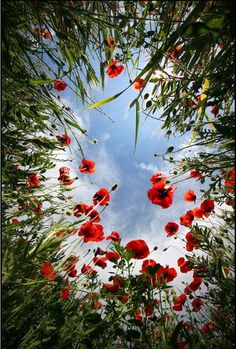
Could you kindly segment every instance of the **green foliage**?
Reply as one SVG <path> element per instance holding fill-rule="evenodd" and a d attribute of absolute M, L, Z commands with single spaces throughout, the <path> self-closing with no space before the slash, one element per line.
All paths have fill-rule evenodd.
<path fill-rule="evenodd" d="M 230 170 L 234 168 L 234 115 L 233 111 L 234 51 L 235 30 L 233 12 L 233 2 L 229 1 L 162 1 L 126 1 L 122 3 L 117 1 L 4 1 L 2 8 L 2 175 L 3 191 L 2 202 L 3 220 L 2 229 L 3 347 L 11 349 L 66 348 L 90 349 L 117 348 L 164 348 L 177 347 L 180 341 L 188 341 L 187 348 L 231 348 L 234 335 L 233 305 L 235 301 L 234 290 L 234 267 L 233 214 L 223 210 L 213 218 L 221 219 L 221 224 L 209 228 L 194 223 L 191 228 L 193 236 L 199 240 L 202 256 L 194 252 L 186 257 L 196 268 L 200 264 L 207 268 L 198 269 L 198 276 L 203 277 L 207 290 L 203 295 L 207 309 L 196 326 L 188 330 L 184 327 L 180 316 L 172 310 L 175 291 L 167 282 L 158 282 L 155 286 L 152 279 L 161 268 L 160 264 L 148 268 L 148 276 L 132 274 L 134 266 L 131 251 L 127 251 L 118 241 L 110 245 L 122 258 L 114 264 L 116 271 L 111 276 L 110 282 L 117 278 L 120 287 L 111 292 L 103 286 L 97 277 L 80 273 L 75 281 L 68 282 L 66 263 L 71 262 L 66 252 L 69 235 L 77 230 L 87 217 L 72 222 L 70 217 L 74 204 L 65 193 L 68 187 L 56 186 L 57 197 L 46 178 L 46 171 L 54 167 L 55 152 L 62 153 L 65 148 L 57 139 L 58 134 L 70 131 L 77 143 L 82 156 L 83 152 L 76 134 L 88 135 L 54 87 L 54 80 L 66 80 L 69 87 L 87 108 L 97 108 L 117 98 L 129 88 L 137 77 L 142 77 L 153 89 L 148 94 L 143 87 L 129 107 L 136 106 L 134 143 L 136 148 L 142 113 L 151 118 L 160 111 L 158 118 L 167 136 L 191 133 L 189 147 L 202 147 L 196 155 L 174 160 L 176 149 L 170 145 L 163 157 L 178 167 L 171 180 L 194 169 L 204 175 L 199 181 L 209 180 L 209 189 L 202 192 L 206 198 L 210 197 L 220 204 L 234 201 L 232 189 L 224 185 Z M 128 86 L 111 97 L 95 103 L 88 94 L 97 85 L 104 87 L 105 69 L 114 58 L 125 64 L 130 78 Z M 211 320 L 217 331 L 202 335 L 200 325 Z M 42 268 L 44 262 L 50 263 L 56 275 L 44 275 Z M 29 186 L 28 180 L 33 173 L 38 175 L 40 184 Z M 197 317 L 187 306 L 186 311 L 192 324 L 196 325 Z M 148 51 L 149 59 L 141 69 L 142 50 Z M 114 38 L 115 46 L 109 48 L 108 37 Z M 99 62 L 99 73 L 94 70 L 94 60 Z M 209 108 L 217 106 L 217 111 L 209 115 Z M 68 297 L 61 295 L 69 287 L 70 293 Z M 50 38 L 45 37 L 45 29 L 51 32 Z M 111 191 L 118 187 L 115 183 Z M 169 72 L 170 64 L 173 72 Z"/>

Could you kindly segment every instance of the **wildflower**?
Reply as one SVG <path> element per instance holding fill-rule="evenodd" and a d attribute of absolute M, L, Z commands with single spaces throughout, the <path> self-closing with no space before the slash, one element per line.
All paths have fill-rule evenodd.
<path fill-rule="evenodd" d="M 160 182 L 160 181 L 164 182 L 168 179 L 161 173 L 157 173 L 155 174 L 150 178 L 150 182 L 153 184 Z"/>
<path fill-rule="evenodd" d="M 218 113 L 218 107 L 215 105 L 213 105 L 211 109 L 211 113 L 215 115 Z"/>
<path fill-rule="evenodd" d="M 121 258 L 119 254 L 119 253 L 111 251 L 112 252 L 106 252 L 106 256 L 107 260 L 112 261 L 110 262 L 115 262 L 119 260 Z"/>
<path fill-rule="evenodd" d="M 28 187 L 32 188 L 35 187 L 39 186 L 40 184 L 40 182 L 37 174 L 33 173 L 28 179 L 27 183 Z"/>
<path fill-rule="evenodd" d="M 169 282 L 173 281 L 173 279 L 177 277 L 177 273 L 175 269 L 176 268 L 169 268 L 169 266 L 166 266 L 163 271 L 162 276 L 163 277 L 165 282 Z"/>
<path fill-rule="evenodd" d="M 184 289 L 184 293 L 187 295 L 189 295 L 193 292 L 195 292 L 200 286 L 202 282 L 202 278 L 201 278 L 197 276 L 193 276 L 193 281 Z"/>
<path fill-rule="evenodd" d="M 120 284 L 117 278 L 115 276 L 113 279 L 113 284 L 103 283 L 103 287 L 109 291 L 109 292 L 113 293 L 117 292 L 120 288 Z"/>
<path fill-rule="evenodd" d="M 124 68 L 124 66 L 122 65 L 117 65 L 117 60 L 113 60 L 111 64 L 109 66 L 107 72 L 106 70 L 106 75 L 107 73 L 108 77 L 112 78 L 116 77 L 123 72 Z"/>
<path fill-rule="evenodd" d="M 233 188 L 235 184 L 235 170 L 233 169 L 231 169 L 227 175 L 224 175 L 225 181 L 225 183 L 224 183 L 226 187 L 230 187 L 226 189 L 228 193 L 232 193 L 234 192 L 234 188 Z"/>
<path fill-rule="evenodd" d="M 216 330 L 216 329 L 215 325 L 211 322 L 207 322 L 209 323 L 204 324 L 201 329 L 201 332 L 204 333 L 212 332 Z"/>
<path fill-rule="evenodd" d="M 191 264 L 192 265 L 190 261 L 187 260 L 186 262 L 185 260 L 182 256 L 181 258 L 179 258 L 177 262 L 179 267 L 180 267 L 180 271 L 183 273 L 187 273 L 187 272 L 192 270 Z"/>
<path fill-rule="evenodd" d="M 132 258 L 137 259 L 143 259 L 147 257 L 150 253 L 149 249 L 145 241 L 143 240 L 131 240 L 125 247 L 125 249 L 132 252 Z"/>
<path fill-rule="evenodd" d="M 50 39 L 51 37 L 51 32 L 47 29 L 42 29 L 42 37 L 45 39 Z"/>
<path fill-rule="evenodd" d="M 117 242 L 121 240 L 120 235 L 118 232 L 113 231 L 109 236 L 107 236 L 106 240 L 111 240 Z"/>
<path fill-rule="evenodd" d="M 90 277 L 94 277 L 95 275 L 96 277 L 97 271 L 92 268 L 91 266 L 87 265 L 84 264 L 81 269 L 81 273 L 88 275 Z"/>
<path fill-rule="evenodd" d="M 71 137 L 70 137 L 66 134 L 64 134 L 60 136 L 56 136 L 58 142 L 60 142 L 63 146 L 68 145 L 71 143 Z"/>
<path fill-rule="evenodd" d="M 107 44 L 109 48 L 113 48 L 115 46 L 115 42 L 114 38 L 110 37 L 107 37 L 106 40 L 106 44 Z"/>
<path fill-rule="evenodd" d="M 194 216 L 194 218 L 202 218 L 204 214 L 204 211 L 200 208 L 202 207 L 196 207 L 198 208 L 194 208 L 193 207 L 192 212 Z"/>
<path fill-rule="evenodd" d="M 173 309 L 177 311 L 182 311 L 183 307 L 184 304 L 187 298 L 185 294 L 181 294 L 181 295 L 177 297 L 174 301 Z"/>
<path fill-rule="evenodd" d="M 99 204 L 100 206 L 104 206 L 110 201 L 110 197 L 109 192 L 106 188 L 101 188 L 100 190 L 95 193 L 93 197 L 93 201 L 94 205 L 95 205 Z"/>
<path fill-rule="evenodd" d="M 20 224 L 20 220 L 19 222 L 18 218 L 14 217 L 12 218 L 11 219 L 11 223 L 16 224 Z"/>
<path fill-rule="evenodd" d="M 95 168 L 95 162 L 90 160 L 84 159 L 82 161 L 82 165 L 80 166 L 79 167 L 80 172 L 90 174 L 95 173 L 94 166 Z"/>
<path fill-rule="evenodd" d="M 64 89 L 68 86 L 67 85 L 64 81 L 59 80 L 55 80 L 54 83 L 54 87 L 57 91 L 62 92 L 60 91 L 66 90 Z"/>
<path fill-rule="evenodd" d="M 195 204 L 196 199 L 196 195 L 194 191 L 192 190 L 188 190 L 184 195 L 184 200 L 188 202 L 194 202 Z"/>
<path fill-rule="evenodd" d="M 192 210 L 188 210 L 190 211 L 187 211 L 187 213 L 181 216 L 180 219 L 180 224 L 186 227 L 190 226 L 192 223 L 194 219 L 194 214 L 193 216 Z"/>
<path fill-rule="evenodd" d="M 190 177 L 195 178 L 201 178 L 204 176 L 201 174 L 196 170 L 192 170 L 190 173 Z"/>
<path fill-rule="evenodd" d="M 137 78 L 133 84 L 134 89 L 137 90 L 141 90 L 145 85 L 145 80 L 141 78 Z"/>
<path fill-rule="evenodd" d="M 58 180 L 62 183 L 60 184 L 67 185 L 72 185 L 70 184 L 74 183 L 75 179 L 71 178 L 70 177 L 69 172 L 70 174 L 70 169 L 66 167 L 63 167 L 59 169 L 60 175 L 58 178 Z"/>
<path fill-rule="evenodd" d="M 67 299 L 69 298 L 70 292 L 70 288 L 68 287 L 62 291 L 61 292 L 60 296 L 62 300 Z"/>
<path fill-rule="evenodd" d="M 187 251 L 192 251 L 194 249 L 198 249 L 200 245 L 201 241 L 200 241 L 193 237 L 192 233 L 190 232 L 188 232 L 185 237 L 187 241 L 186 248 Z"/>
<path fill-rule="evenodd" d="M 92 223 L 93 222 L 85 222 L 80 228 L 78 235 L 84 237 L 84 242 L 92 241 L 93 242 L 99 242 L 103 240 L 104 240 L 104 233 L 103 228 L 101 225 Z"/>
<path fill-rule="evenodd" d="M 203 214 L 207 217 L 208 217 L 210 213 L 214 210 L 214 201 L 210 199 L 208 199 L 204 200 L 201 204 L 200 207 L 203 211 L 204 212 Z"/>
<path fill-rule="evenodd" d="M 102 258 L 96 257 L 94 257 L 93 260 L 94 264 L 102 268 L 103 269 L 107 266 L 107 262 L 106 264 L 107 258 L 105 257 L 100 257 Z"/>
<path fill-rule="evenodd" d="M 152 188 L 148 190 L 147 194 L 149 199 L 153 204 L 160 205 L 163 209 L 167 208 L 172 205 L 173 201 L 174 192 L 176 188 L 175 188 L 172 186 L 166 187 L 166 185 L 164 182 L 160 181 L 160 182 L 154 184 Z"/>
<path fill-rule="evenodd" d="M 177 347 L 175 348 L 180 349 L 185 349 L 187 345 L 187 341 L 185 340 L 177 342 Z"/>
<path fill-rule="evenodd" d="M 176 48 L 169 52 L 168 56 L 171 60 L 178 59 L 180 52 L 182 47 L 181 47 L 179 44 Z"/>
<path fill-rule="evenodd" d="M 57 274 L 54 270 L 53 266 L 50 262 L 46 261 L 47 262 L 43 262 L 40 268 L 41 273 L 45 276 L 44 277 L 51 281 L 53 281 L 57 275 Z"/>
<path fill-rule="evenodd" d="M 199 298 L 195 298 L 192 303 L 191 303 L 193 307 L 193 311 L 195 312 L 199 312 L 201 308 L 204 304 L 204 302 Z"/>
<path fill-rule="evenodd" d="M 167 237 L 171 237 L 172 236 L 178 231 L 179 227 L 179 225 L 173 222 L 170 222 L 166 224 L 165 228 L 166 234 L 167 232 Z"/>

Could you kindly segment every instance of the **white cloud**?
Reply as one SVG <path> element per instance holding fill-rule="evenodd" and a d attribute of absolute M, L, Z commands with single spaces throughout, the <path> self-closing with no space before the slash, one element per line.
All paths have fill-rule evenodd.
<path fill-rule="evenodd" d="M 139 163 L 136 166 L 136 167 L 147 171 L 152 173 L 153 174 L 158 172 L 159 170 L 159 168 L 155 165 L 151 163 L 147 164 L 146 164 L 143 162 Z"/>

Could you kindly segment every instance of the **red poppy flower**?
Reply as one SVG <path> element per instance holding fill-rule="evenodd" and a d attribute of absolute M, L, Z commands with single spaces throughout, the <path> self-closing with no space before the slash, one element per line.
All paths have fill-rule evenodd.
<path fill-rule="evenodd" d="M 69 145 L 71 142 L 71 137 L 70 137 L 66 134 L 64 134 L 60 136 L 56 136 L 58 142 L 59 142 L 63 145 Z"/>
<path fill-rule="evenodd" d="M 70 175 L 70 168 L 63 166 L 65 167 L 61 167 L 59 170 L 60 175 L 65 174 L 66 175 Z"/>
<path fill-rule="evenodd" d="M 181 295 L 177 297 L 174 301 L 174 304 L 172 308 L 177 311 L 182 311 L 183 307 L 184 304 L 187 298 L 185 294 L 181 294 Z"/>
<path fill-rule="evenodd" d="M 79 167 L 80 172 L 90 174 L 95 173 L 95 168 L 94 170 L 95 164 L 95 162 L 90 160 L 84 159 L 82 161 L 82 165 L 80 166 Z"/>
<path fill-rule="evenodd" d="M 181 341 L 177 342 L 177 347 L 175 348 L 180 349 L 185 349 L 187 345 L 187 341 L 185 340 L 183 341 Z"/>
<path fill-rule="evenodd" d="M 149 249 L 145 241 L 143 240 L 131 240 L 125 247 L 125 249 L 132 252 L 132 258 L 137 259 L 143 259 L 147 257 L 150 253 Z"/>
<path fill-rule="evenodd" d="M 206 333 L 211 332 L 216 330 L 216 329 L 215 325 L 211 322 L 207 322 L 209 323 L 203 325 L 201 329 L 202 334 L 203 333 Z"/>
<path fill-rule="evenodd" d="M 200 207 L 203 211 L 205 213 L 203 213 L 206 217 L 210 215 L 209 214 L 214 210 L 215 204 L 214 206 L 214 201 L 210 199 L 208 199 L 204 200 L 201 204 Z"/>
<path fill-rule="evenodd" d="M 164 182 L 160 181 L 160 182 L 154 184 L 152 188 L 148 190 L 147 194 L 150 201 L 154 204 L 159 205 L 164 209 L 170 207 L 173 202 L 174 191 L 177 189 L 172 186 L 166 187 L 166 185 Z"/>
<path fill-rule="evenodd" d="M 120 235 L 118 232 L 113 231 L 109 236 L 107 236 L 106 240 L 111 240 L 117 242 L 119 242 L 121 240 Z"/>
<path fill-rule="evenodd" d="M 20 224 L 20 220 L 19 222 L 18 218 L 14 217 L 12 218 L 11 219 L 11 223 L 16 224 Z"/>
<path fill-rule="evenodd" d="M 195 178 L 201 178 L 204 176 L 201 174 L 196 170 L 192 170 L 190 173 L 190 177 Z"/>
<path fill-rule="evenodd" d="M 164 269 L 164 270 L 162 274 L 163 277 L 165 282 L 169 282 L 173 281 L 173 279 L 177 277 L 177 273 L 175 269 L 176 268 L 169 268 L 169 266 L 166 266 Z"/>
<path fill-rule="evenodd" d="M 64 82 L 60 80 L 55 80 L 54 83 L 54 87 L 57 91 L 61 92 L 60 91 L 66 90 L 65 89 L 67 86 L 68 85 Z"/>
<path fill-rule="evenodd" d="M 143 261 L 142 266 L 140 271 L 143 272 L 149 273 L 153 266 L 154 268 L 157 264 L 154 260 L 150 259 L 146 259 L 148 260 Z"/>
<path fill-rule="evenodd" d="M 141 90 L 145 85 L 145 80 L 141 78 L 137 78 L 133 84 L 134 89 L 137 90 Z"/>
<path fill-rule="evenodd" d="M 94 254 L 95 256 L 100 255 L 104 255 L 108 252 L 104 250 L 99 247 L 98 246 Z"/>
<path fill-rule="evenodd" d="M 231 169 L 227 175 L 225 174 L 224 173 L 225 182 L 225 186 L 230 188 L 226 190 L 228 193 L 232 193 L 234 192 L 234 188 L 233 188 L 235 184 L 235 170 L 233 169 Z"/>
<path fill-rule="evenodd" d="M 215 105 L 213 105 L 211 109 L 211 113 L 215 115 L 218 113 L 218 107 Z"/>
<path fill-rule="evenodd" d="M 62 167 L 59 169 L 60 175 L 58 178 L 58 180 L 62 183 L 60 184 L 67 185 L 72 185 L 70 184 L 74 183 L 75 179 L 71 178 L 70 177 L 69 172 L 70 174 L 70 169 L 67 167 Z"/>
<path fill-rule="evenodd" d="M 188 190 L 184 195 L 184 200 L 188 202 L 194 202 L 195 204 L 196 199 L 196 195 L 194 191 L 192 190 Z"/>
<path fill-rule="evenodd" d="M 28 187 L 32 188 L 35 187 L 39 186 L 40 184 L 40 182 L 37 174 L 33 173 L 28 179 L 27 183 Z"/>
<path fill-rule="evenodd" d="M 60 295 L 61 299 L 65 300 L 63 299 L 68 299 L 70 294 L 70 288 L 69 287 L 67 288 L 60 292 L 62 293 Z"/>
<path fill-rule="evenodd" d="M 96 276 L 97 272 L 97 271 L 92 268 L 91 266 L 87 265 L 84 264 L 81 269 L 81 272 L 84 274 L 89 275 L 87 276 L 92 277 Z"/>
<path fill-rule="evenodd" d="M 100 257 L 102 258 L 96 257 L 94 257 L 93 260 L 94 264 L 102 268 L 103 269 L 107 266 L 107 262 L 106 264 L 107 258 L 105 257 Z"/>
<path fill-rule="evenodd" d="M 184 290 L 184 292 L 186 295 L 190 295 L 191 293 L 196 291 L 200 286 L 202 282 L 202 278 L 195 276 L 194 275 L 193 280 Z"/>
<path fill-rule="evenodd" d="M 68 274 L 68 276 L 72 277 L 76 277 L 77 275 L 77 270 L 76 269 L 72 269 Z"/>
<path fill-rule="evenodd" d="M 191 303 L 193 307 L 193 311 L 195 312 L 199 312 L 201 308 L 204 304 L 204 303 L 200 298 L 196 298 L 191 302 L 193 303 Z"/>
<path fill-rule="evenodd" d="M 191 262 L 187 260 L 186 262 L 185 260 L 182 256 L 181 258 L 179 258 L 177 262 L 179 267 L 180 267 L 180 271 L 183 273 L 187 273 L 187 272 L 192 270 Z"/>
<path fill-rule="evenodd" d="M 45 39 L 50 39 L 51 38 L 51 34 L 49 30 L 47 29 L 42 29 L 42 37 Z"/>
<path fill-rule="evenodd" d="M 110 197 L 109 192 L 106 188 L 101 188 L 100 190 L 95 193 L 93 197 L 93 201 L 94 205 L 95 205 L 99 204 L 100 206 L 104 206 L 110 201 Z"/>
<path fill-rule="evenodd" d="M 193 216 L 192 210 L 188 210 L 190 211 L 187 211 L 187 213 L 181 216 L 180 219 L 180 224 L 186 227 L 189 227 L 192 223 L 194 219 L 194 214 Z"/>
<path fill-rule="evenodd" d="M 106 40 L 106 42 L 109 48 L 113 48 L 115 46 L 115 42 L 114 38 L 110 37 L 107 37 Z"/>
<path fill-rule="evenodd" d="M 90 207 L 92 210 L 89 212 L 88 217 L 90 217 L 90 221 L 94 223 L 99 223 L 101 220 L 99 216 L 98 210 L 97 212 L 94 208 L 93 210 L 93 206 Z"/>
<path fill-rule="evenodd" d="M 35 206 L 33 209 L 34 212 L 38 214 L 40 214 L 42 210 L 43 203 L 32 201 L 33 206 Z"/>
<path fill-rule="evenodd" d="M 122 298 L 120 300 L 121 303 L 123 304 L 127 303 L 128 299 L 128 296 L 130 296 L 126 293 L 125 292 L 122 296 Z"/>
<path fill-rule="evenodd" d="M 173 222 L 170 222 L 166 224 L 165 228 L 164 228 L 167 234 L 167 237 L 171 237 L 172 236 L 178 231 L 179 227 L 179 225 Z"/>
<path fill-rule="evenodd" d="M 108 77 L 112 78 L 116 77 L 124 71 L 124 66 L 122 65 L 117 65 L 117 61 L 116 60 L 112 60 L 114 61 L 109 65 L 107 72 L 106 70 L 106 75 L 107 73 Z"/>
<path fill-rule="evenodd" d="M 79 218 L 80 217 L 83 215 L 86 215 L 92 210 L 93 206 L 89 206 L 83 203 L 81 203 L 77 205 L 73 208 L 73 214 L 74 216 Z"/>
<path fill-rule="evenodd" d="M 101 225 L 92 223 L 93 222 L 85 222 L 80 228 L 78 235 L 84 237 L 84 242 L 92 241 L 93 242 L 99 242 L 104 240 L 104 233 L 103 228 Z"/>
<path fill-rule="evenodd" d="M 50 262 L 46 261 L 47 262 L 43 262 L 40 268 L 41 273 L 45 276 L 44 277 L 51 281 L 53 281 L 57 275 L 56 271 L 55 273 L 54 270 L 53 266 Z"/>
<path fill-rule="evenodd" d="M 195 208 L 194 209 L 193 207 L 192 212 L 195 218 L 202 218 L 204 214 L 204 211 L 199 207 Z"/>
<path fill-rule="evenodd" d="M 117 292 L 120 288 L 120 284 L 117 278 L 115 276 L 113 279 L 113 284 L 103 283 L 103 287 L 106 288 L 109 292 L 113 293 Z"/>
<path fill-rule="evenodd" d="M 112 252 L 106 252 L 106 256 L 107 260 L 112 261 L 110 262 L 115 262 L 119 260 L 121 258 L 119 254 L 119 253 L 111 251 Z"/>
<path fill-rule="evenodd" d="M 178 59 L 180 52 L 182 47 L 181 47 L 179 44 L 176 48 L 169 52 L 168 56 L 171 60 L 176 59 Z"/>
<path fill-rule="evenodd" d="M 37 28 L 33 30 L 34 35 L 36 38 L 40 38 L 49 39 L 51 38 L 51 34 L 49 30 L 47 29 L 41 29 Z"/>
<path fill-rule="evenodd" d="M 201 241 L 200 241 L 195 238 L 194 237 L 191 232 L 188 232 L 185 237 L 187 241 L 186 248 L 187 251 L 192 251 L 194 249 L 198 249 L 200 247 Z"/>
<path fill-rule="evenodd" d="M 164 182 L 168 179 L 161 173 L 157 173 L 155 174 L 150 178 L 150 182 L 153 184 L 160 182 L 160 181 Z"/>

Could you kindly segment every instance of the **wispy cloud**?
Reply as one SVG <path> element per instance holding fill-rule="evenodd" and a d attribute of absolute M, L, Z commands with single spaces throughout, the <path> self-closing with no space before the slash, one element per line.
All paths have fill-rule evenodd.
<path fill-rule="evenodd" d="M 136 166 L 136 167 L 147 171 L 152 173 L 153 174 L 158 172 L 159 170 L 157 166 L 151 163 L 147 164 L 146 164 L 143 162 L 139 163 Z"/>

